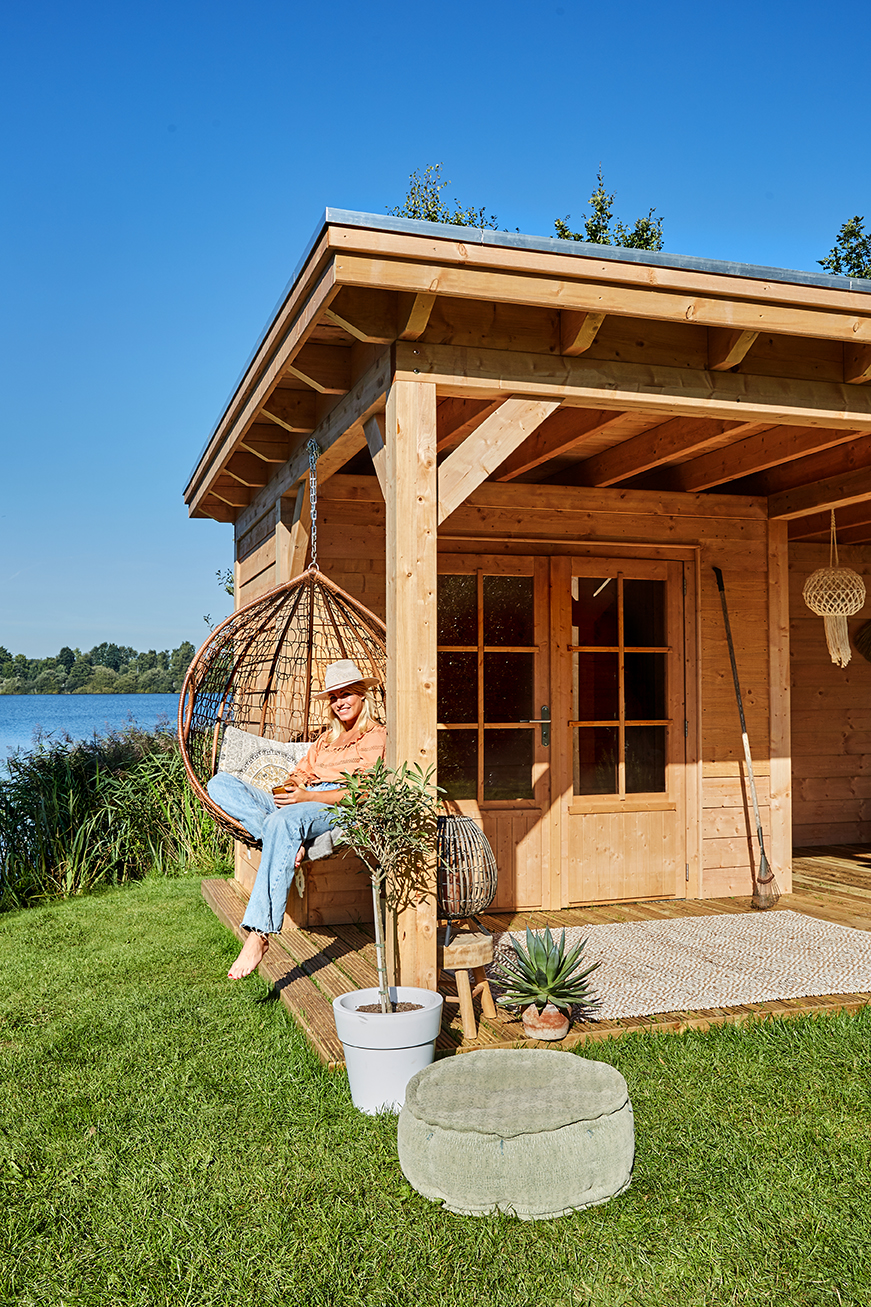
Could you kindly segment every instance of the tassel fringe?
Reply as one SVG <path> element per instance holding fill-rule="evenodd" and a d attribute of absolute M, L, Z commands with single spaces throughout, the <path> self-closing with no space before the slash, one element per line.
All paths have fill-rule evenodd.
<path fill-rule="evenodd" d="M 851 650 L 846 617 L 842 615 L 828 615 L 823 618 L 827 643 L 832 662 L 842 668 L 846 667 L 851 659 Z"/>

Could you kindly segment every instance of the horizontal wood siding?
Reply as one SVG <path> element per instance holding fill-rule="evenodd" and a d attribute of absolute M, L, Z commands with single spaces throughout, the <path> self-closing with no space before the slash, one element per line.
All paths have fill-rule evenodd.
<path fill-rule="evenodd" d="M 816 568 L 829 566 L 829 546 L 797 543 L 790 546 L 789 573 L 790 596 L 794 841 L 797 846 L 844 843 L 865 843 L 871 841 L 871 665 L 854 649 L 850 663 L 843 669 L 832 663 L 827 649 L 823 619 L 809 611 L 801 595 L 805 580 Z M 871 597 L 871 546 L 840 547 L 839 563 L 862 574 Z M 851 637 L 871 616 L 871 605 L 867 602 L 862 612 L 847 621 Z"/>

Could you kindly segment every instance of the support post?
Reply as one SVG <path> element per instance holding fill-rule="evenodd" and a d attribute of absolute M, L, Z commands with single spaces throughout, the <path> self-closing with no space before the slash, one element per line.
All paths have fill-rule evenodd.
<path fill-rule="evenodd" d="M 405 761 L 426 768 L 436 763 L 436 597 L 437 573 L 436 388 L 432 383 L 394 380 L 388 393 L 386 415 L 386 476 L 387 760 L 394 767 Z M 397 983 L 437 989 L 436 942 L 437 927 L 435 859 L 426 892 L 399 916 L 392 950 L 388 939 L 388 960 L 391 954 Z"/>
<path fill-rule="evenodd" d="M 789 581 L 787 522 L 768 522 L 768 582 L 770 733 L 770 863 L 782 893 L 792 893 L 791 712 Z"/>
<path fill-rule="evenodd" d="M 295 500 L 289 497 L 279 499 L 276 504 L 275 544 L 276 554 L 275 583 L 281 584 L 299 575 L 306 566 L 311 533 L 311 516 L 308 475 L 297 487 Z"/>

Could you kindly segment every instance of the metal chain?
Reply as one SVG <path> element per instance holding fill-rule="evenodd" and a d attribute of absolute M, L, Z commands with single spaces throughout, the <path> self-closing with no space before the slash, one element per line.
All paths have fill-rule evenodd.
<path fill-rule="evenodd" d="M 307 447 L 309 455 L 309 483 L 311 527 L 310 539 L 311 547 L 311 561 L 309 565 L 309 570 L 317 570 L 317 460 L 322 450 L 313 438 L 308 442 Z"/>

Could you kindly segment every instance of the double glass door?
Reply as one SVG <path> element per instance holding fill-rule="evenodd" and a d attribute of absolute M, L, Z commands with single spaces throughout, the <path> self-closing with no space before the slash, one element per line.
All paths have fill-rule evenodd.
<path fill-rule="evenodd" d="M 589 902 L 674 895 L 686 840 L 683 783 L 685 724 L 682 564 L 650 560 L 465 556 L 441 557 L 438 602 L 438 656 L 439 780 L 454 808 L 479 820 L 492 845 L 500 868 L 496 909 L 560 907 Z"/>

